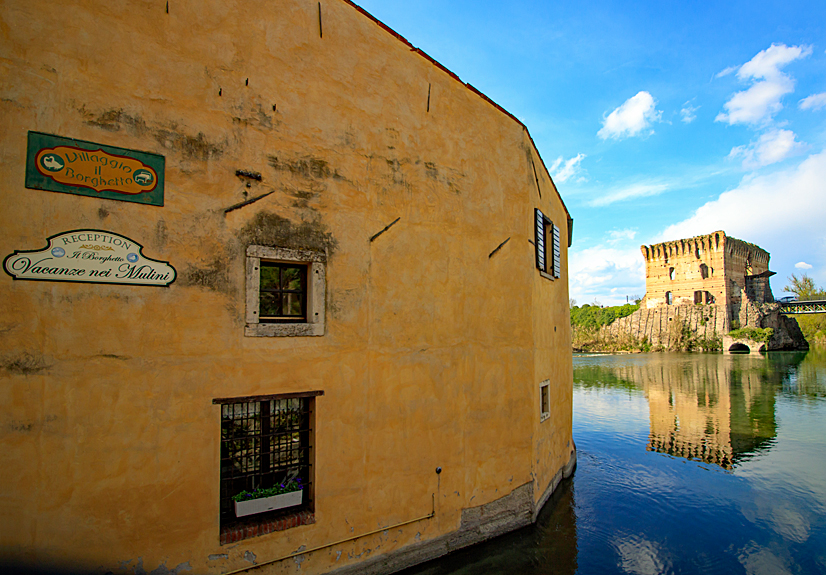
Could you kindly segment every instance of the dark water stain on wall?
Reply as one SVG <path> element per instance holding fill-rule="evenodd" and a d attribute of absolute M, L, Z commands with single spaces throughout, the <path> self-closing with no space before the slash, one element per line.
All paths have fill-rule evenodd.
<path fill-rule="evenodd" d="M 233 286 L 230 278 L 229 267 L 229 263 L 232 259 L 229 254 L 223 254 L 214 258 L 211 262 L 204 266 L 189 265 L 181 271 L 178 277 L 178 281 L 181 286 L 192 287 L 201 287 L 222 293 L 229 294 L 233 293 Z"/>
<path fill-rule="evenodd" d="M 0 367 L 12 373 L 26 375 L 38 373 L 51 367 L 42 355 L 38 353 L 22 352 L 21 353 L 11 354 L 4 357 L 0 360 Z"/>
<path fill-rule="evenodd" d="M 284 217 L 270 212 L 263 211 L 258 213 L 236 234 L 243 245 L 252 245 L 273 246 L 298 249 L 309 249 L 325 251 L 330 257 L 338 246 L 338 242 L 319 218 L 311 221 L 303 221 L 297 224 Z"/>
<path fill-rule="evenodd" d="M 172 149 L 178 151 L 187 159 L 194 159 L 203 161 L 221 156 L 227 146 L 226 142 L 219 143 L 209 141 L 201 131 L 194 135 L 187 132 L 174 121 L 162 126 L 150 126 L 139 116 L 133 116 L 120 109 L 113 109 L 95 113 L 82 107 L 78 110 L 83 116 L 86 124 L 111 132 L 117 132 L 123 130 L 130 134 L 141 137 L 150 136 L 166 149 Z"/>
<path fill-rule="evenodd" d="M 159 248 L 163 248 L 166 244 L 168 237 L 168 232 L 166 224 L 163 219 L 159 219 L 156 224 L 155 235 L 155 243 Z"/>
<path fill-rule="evenodd" d="M 267 160 L 270 166 L 279 171 L 284 171 L 307 178 L 322 179 L 331 178 L 340 180 L 345 178 L 334 169 L 331 169 L 326 161 L 322 159 L 310 157 L 306 157 L 289 160 L 270 155 Z"/>
<path fill-rule="evenodd" d="M 255 104 L 248 106 L 241 105 L 236 108 L 236 115 L 232 116 L 232 120 L 233 124 L 247 126 L 257 126 L 261 128 L 270 129 L 277 128 L 281 122 L 276 118 L 274 114 L 268 114 L 259 102 Z"/>

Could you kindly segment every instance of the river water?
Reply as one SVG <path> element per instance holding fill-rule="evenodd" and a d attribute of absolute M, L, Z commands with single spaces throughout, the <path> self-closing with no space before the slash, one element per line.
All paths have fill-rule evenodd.
<path fill-rule="evenodd" d="M 578 466 L 572 478 L 563 482 L 540 515 L 538 524 L 407 571 L 404 575 L 439 575 L 640 574 L 679 573 L 772 575 L 799 574 L 826 574 L 826 350 L 813 350 L 807 353 L 772 352 L 766 355 L 674 354 L 594 355 L 574 354 L 574 436 L 578 450 Z"/>

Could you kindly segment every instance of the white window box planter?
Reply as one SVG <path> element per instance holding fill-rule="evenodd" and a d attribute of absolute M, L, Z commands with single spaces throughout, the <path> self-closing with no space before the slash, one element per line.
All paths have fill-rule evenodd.
<path fill-rule="evenodd" d="M 236 516 L 240 517 L 284 508 L 302 504 L 303 498 L 303 490 L 301 490 L 268 497 L 255 499 L 246 501 L 234 502 Z"/>

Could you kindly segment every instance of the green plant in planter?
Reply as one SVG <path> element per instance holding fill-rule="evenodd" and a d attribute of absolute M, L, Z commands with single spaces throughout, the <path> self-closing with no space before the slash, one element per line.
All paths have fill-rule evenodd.
<path fill-rule="evenodd" d="M 242 491 L 231 498 L 236 502 L 246 501 L 289 493 L 302 490 L 304 487 L 301 482 L 301 478 L 296 478 L 287 480 L 278 485 L 265 489 L 258 488 L 252 491 Z"/>

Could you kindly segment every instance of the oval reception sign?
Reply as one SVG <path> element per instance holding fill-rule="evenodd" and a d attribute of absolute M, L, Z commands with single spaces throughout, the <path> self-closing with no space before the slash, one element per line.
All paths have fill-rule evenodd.
<path fill-rule="evenodd" d="M 16 251 L 5 258 L 4 269 L 13 279 L 160 286 L 168 286 L 176 279 L 176 270 L 166 262 L 149 259 L 142 255 L 142 245 L 124 236 L 103 230 L 88 229 L 65 232 L 48 238 L 48 246 L 42 249 L 31 251 Z"/>

